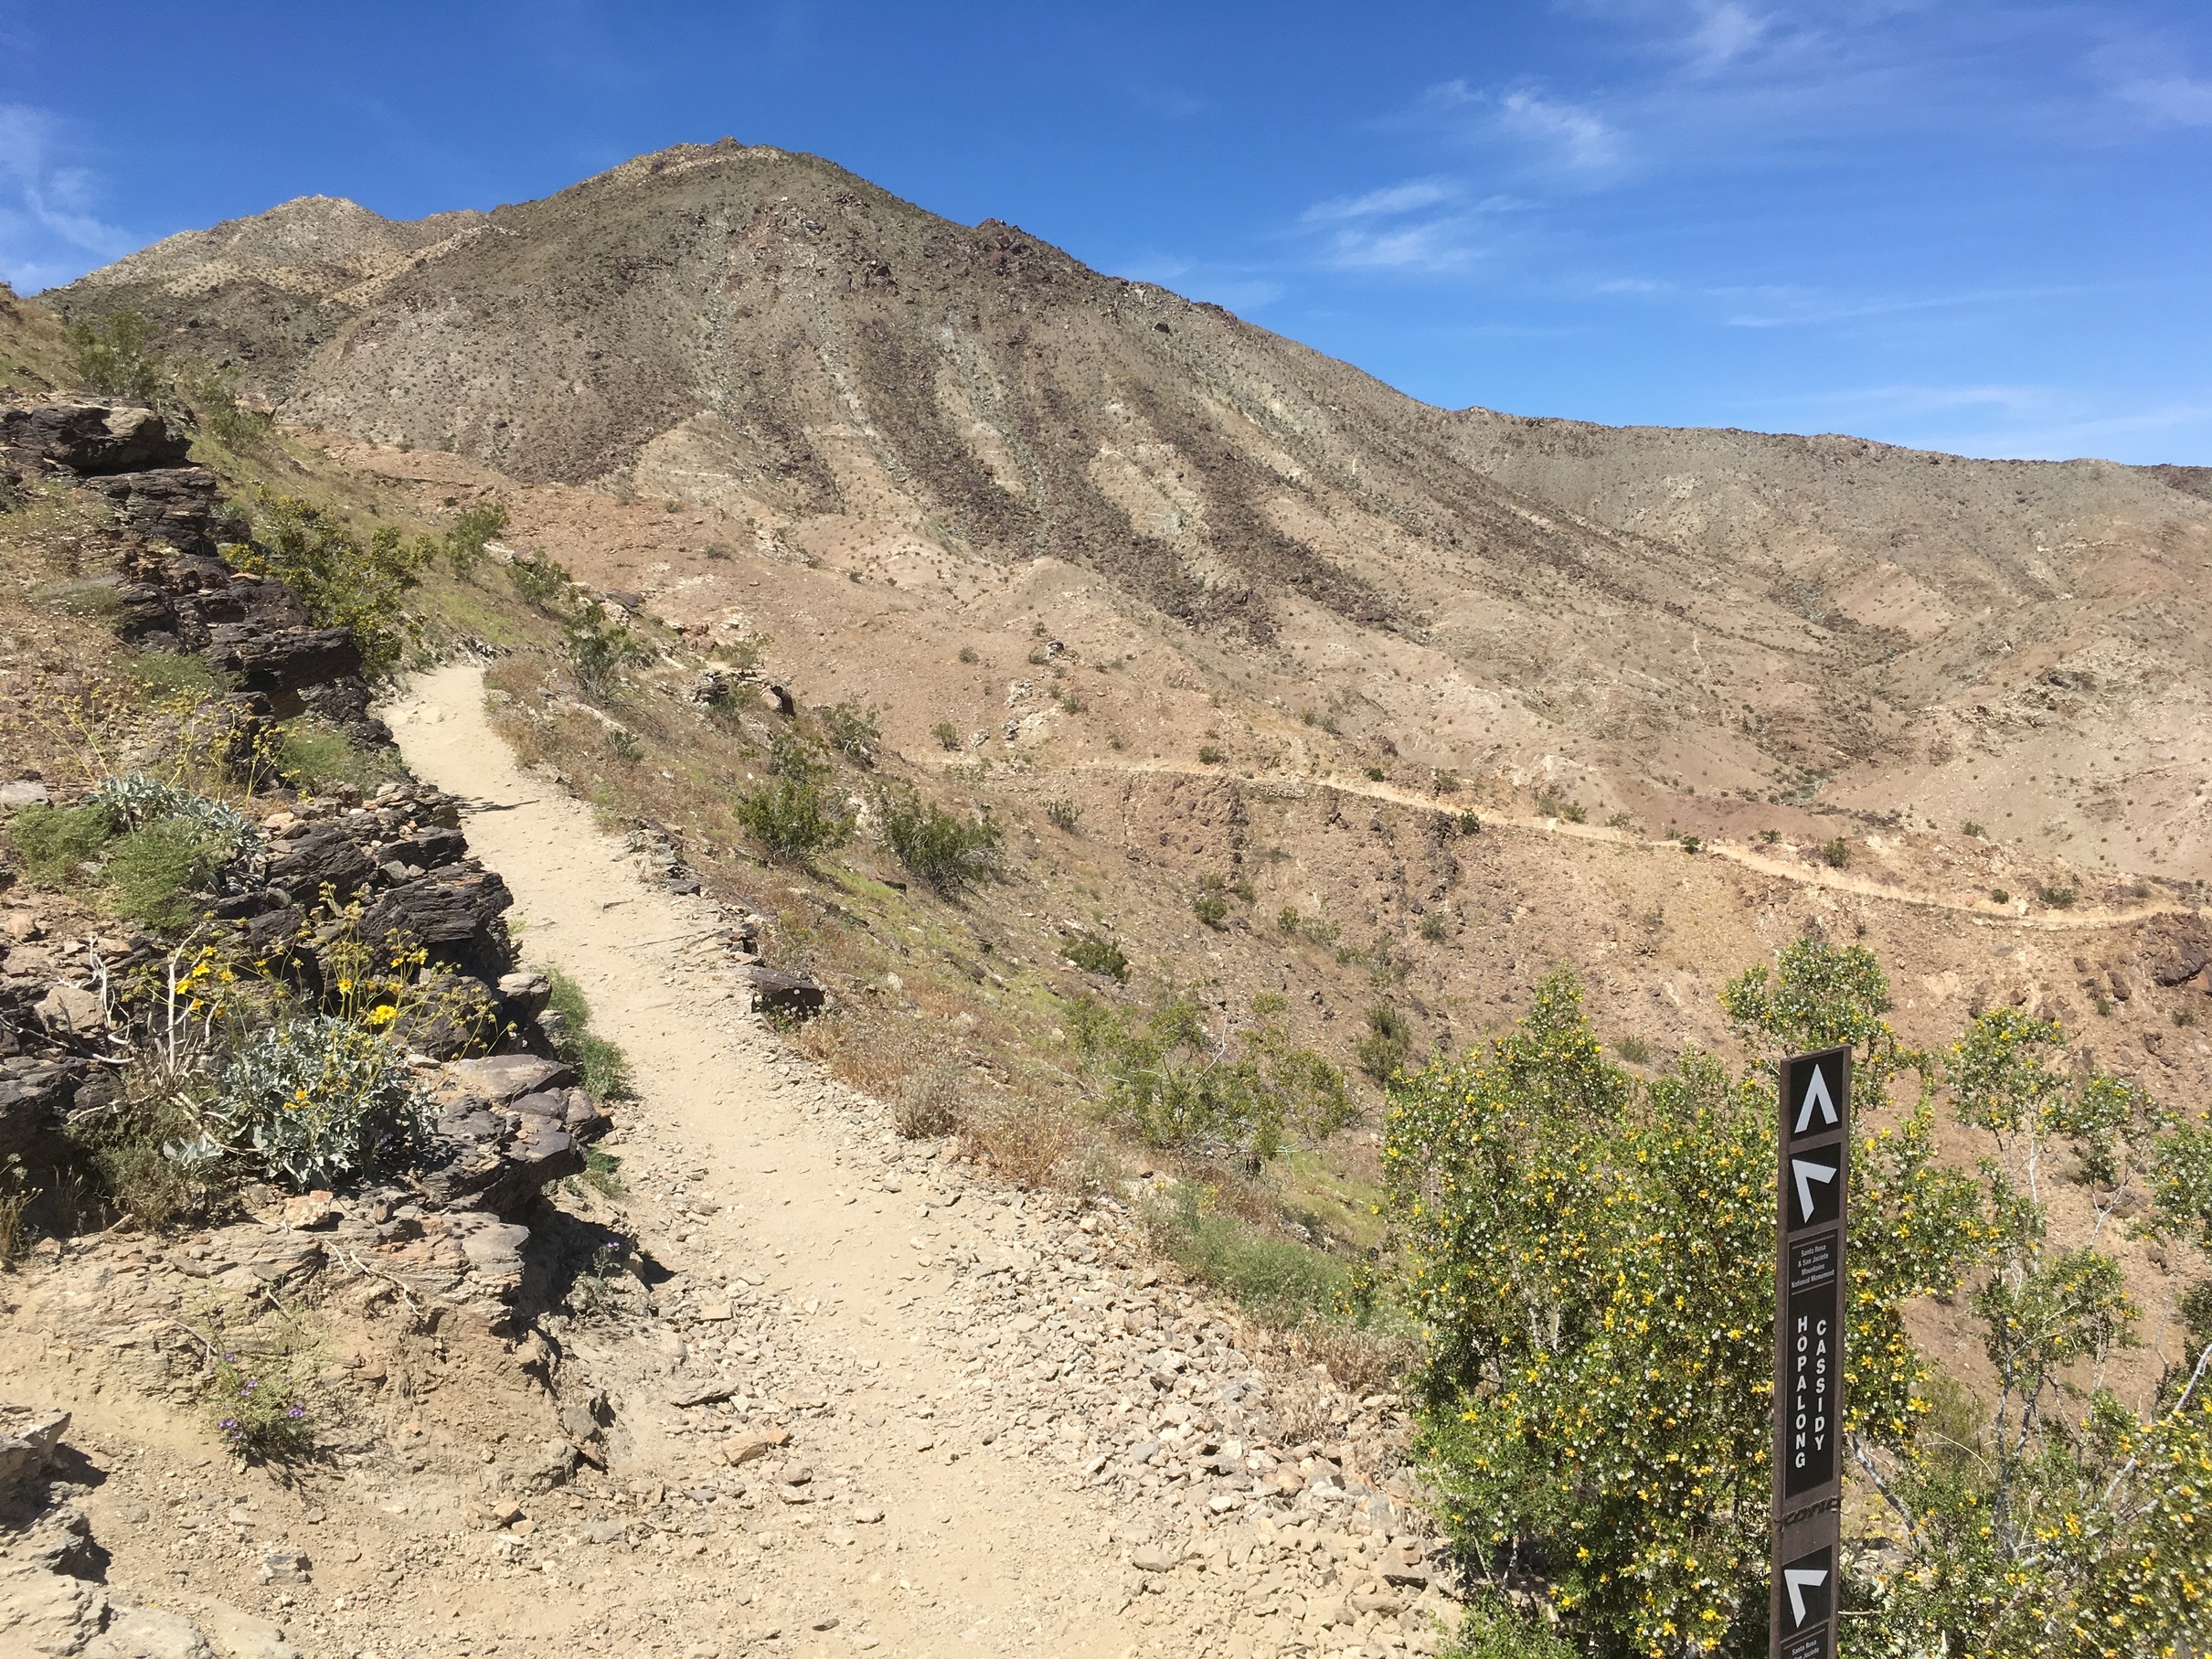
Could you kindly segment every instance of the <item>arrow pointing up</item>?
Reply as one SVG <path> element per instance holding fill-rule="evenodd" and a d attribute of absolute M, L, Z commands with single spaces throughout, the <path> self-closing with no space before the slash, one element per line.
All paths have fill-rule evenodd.
<path fill-rule="evenodd" d="M 1784 1580 L 1792 1609 L 1792 1629 L 1800 1627 L 1804 1623 L 1806 1616 L 1804 1590 L 1824 1584 L 1828 1576 L 1827 1569 L 1784 1569 Z"/>
<path fill-rule="evenodd" d="M 1813 1183 L 1825 1184 L 1834 1181 L 1838 1167 L 1792 1156 L 1791 1163 L 1801 1207 L 1801 1219 L 1809 1220 L 1814 1210 L 1814 1200 L 1812 1189 Z"/>
<path fill-rule="evenodd" d="M 1802 1134 L 1807 1131 L 1815 1107 L 1819 1109 L 1825 1125 L 1832 1127 L 1838 1123 L 1837 1111 L 1825 1081 L 1824 1069 L 1815 1063 L 1812 1069 L 1812 1078 L 1801 1102 L 1801 1109 L 1793 1133 Z"/>

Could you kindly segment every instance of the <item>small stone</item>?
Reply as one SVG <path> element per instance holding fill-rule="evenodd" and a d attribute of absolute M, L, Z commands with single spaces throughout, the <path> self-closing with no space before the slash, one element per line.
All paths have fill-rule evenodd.
<path fill-rule="evenodd" d="M 624 1522 L 610 1518 L 596 1518 L 584 1521 L 580 1527 L 580 1534 L 587 1542 L 602 1545 L 622 1541 L 626 1537 L 627 1527 Z"/>
<path fill-rule="evenodd" d="M 258 1574 L 259 1582 L 264 1585 L 278 1584 L 293 1584 L 305 1582 L 309 1577 L 310 1562 L 304 1552 L 290 1548 L 276 1548 L 267 1551 L 262 1557 Z"/>
<path fill-rule="evenodd" d="M 1133 1552 L 1131 1564 L 1143 1573 L 1162 1574 L 1172 1571 L 1177 1564 L 1178 1557 L 1157 1547 L 1144 1547 Z"/>

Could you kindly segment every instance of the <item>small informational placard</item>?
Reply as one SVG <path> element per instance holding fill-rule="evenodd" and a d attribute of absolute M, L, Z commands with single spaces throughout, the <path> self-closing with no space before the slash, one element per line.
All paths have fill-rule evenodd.
<path fill-rule="evenodd" d="M 1775 1434 L 1771 1651 L 1773 1659 L 1834 1659 L 1836 1650 L 1837 1580 L 1842 1500 L 1841 1391 L 1847 1301 L 1845 1274 L 1851 1050 L 1840 1048 L 1784 1058 L 1780 1072 L 1774 1400 Z"/>

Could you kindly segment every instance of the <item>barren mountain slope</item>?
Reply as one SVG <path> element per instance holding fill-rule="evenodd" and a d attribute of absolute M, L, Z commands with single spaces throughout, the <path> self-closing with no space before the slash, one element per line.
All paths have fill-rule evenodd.
<path fill-rule="evenodd" d="M 1339 363 L 1163 290 L 1103 277 L 1008 226 L 940 220 L 818 159 L 725 143 L 645 156 L 540 202 L 377 232 L 351 205 L 316 199 L 134 257 L 56 296 L 76 313 L 131 306 L 232 349 L 288 416 L 395 446 L 452 451 L 521 482 L 583 484 L 686 505 L 701 523 L 695 556 L 731 540 L 898 584 L 994 585 L 1048 554 L 1190 629 L 1181 647 L 1234 685 L 1240 718 L 1311 709 L 1366 760 L 1551 777 L 1593 807 L 1664 822 L 1690 792 L 1739 833 L 1781 795 L 2035 835 L 2086 862 L 2189 873 L 2205 864 L 2204 582 L 2212 505 L 2154 476 L 2094 463 L 2037 468 L 1909 454 L 1845 440 L 1765 440 L 1722 433 L 1630 434 L 1430 409 Z"/>

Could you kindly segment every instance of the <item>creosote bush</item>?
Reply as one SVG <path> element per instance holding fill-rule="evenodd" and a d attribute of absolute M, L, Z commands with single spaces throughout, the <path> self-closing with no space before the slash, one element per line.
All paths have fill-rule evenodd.
<path fill-rule="evenodd" d="M 223 556 L 235 569 L 282 579 L 297 593 L 316 627 L 349 627 L 359 649 L 365 672 L 374 678 L 391 673 L 420 632 L 420 622 L 405 611 L 406 595 L 416 587 L 433 549 L 426 542 L 408 543 L 395 526 L 378 526 L 364 541 L 336 513 L 261 487 L 249 504 L 251 540 L 224 547 Z"/>
<path fill-rule="evenodd" d="M 1721 1000 L 1754 1059 L 1742 1075 L 1694 1050 L 1647 1079 L 1609 1062 L 1585 1021 L 1572 975 L 1551 975 L 1514 1032 L 1396 1084 L 1384 1167 L 1414 1313 L 1427 1329 L 1421 1444 L 1464 1558 L 1491 1583 L 1535 1587 L 1557 1621 L 1532 1624 L 1502 1601 L 1478 1599 L 1463 1652 L 1538 1652 L 1553 1635 L 1585 1655 L 1757 1654 L 1766 1651 L 1775 1144 L 1774 1057 L 1843 1043 L 1856 1052 L 1848 1345 L 1842 1421 L 1852 1487 L 1844 1555 L 1845 1654 L 2074 1655 L 2161 1653 L 2204 1636 L 2212 1542 L 2199 1495 L 2212 1460 L 2212 1403 L 2199 1395 L 2212 1341 L 2147 1399 L 2072 1388 L 2123 1341 L 2134 1313 L 2093 1232 L 2055 1239 L 2045 1193 L 2056 1148 L 2069 1152 L 2101 1218 L 2132 1207 L 2148 1230 L 2201 1249 L 2212 1214 L 2212 1132 L 2175 1131 L 2138 1087 L 2064 1060 L 2060 1029 L 2007 1007 L 1979 1018 L 1945 1055 L 1907 1050 L 1886 1025 L 1888 986 L 1870 952 L 1803 940 L 1728 984 Z M 1978 1401 L 1914 1350 L 1902 1313 L 1913 1297 L 1959 1294 L 1979 1323 L 1996 1398 Z M 1934 1111 L 1947 1091 L 1953 1118 L 1992 1150 L 1976 1175 L 1936 1160 Z M 1889 1090 L 1909 1074 L 1919 1080 L 1910 1104 L 1888 1111 Z"/>
<path fill-rule="evenodd" d="M 1130 970 L 1127 956 L 1115 942 L 1102 934 L 1087 931 L 1076 936 L 1064 946 L 1063 954 L 1081 971 L 1112 978 L 1126 984 Z"/>
<path fill-rule="evenodd" d="M 1003 832 L 988 816 L 972 819 L 956 814 L 909 790 L 885 791 L 878 798 L 878 817 L 884 844 L 908 870 L 943 895 L 979 885 L 997 871 Z"/>
<path fill-rule="evenodd" d="M 1085 998 L 1068 1008 L 1069 1035 L 1104 1115 L 1155 1146 L 1232 1154 L 1252 1167 L 1279 1154 L 1292 1134 L 1317 1142 L 1356 1116 L 1344 1074 L 1318 1053 L 1295 1044 L 1283 1020 L 1284 1000 L 1271 994 L 1255 999 L 1250 1023 L 1212 1028 L 1196 1004 L 1179 998 L 1144 1015 L 1120 1012 Z"/>

